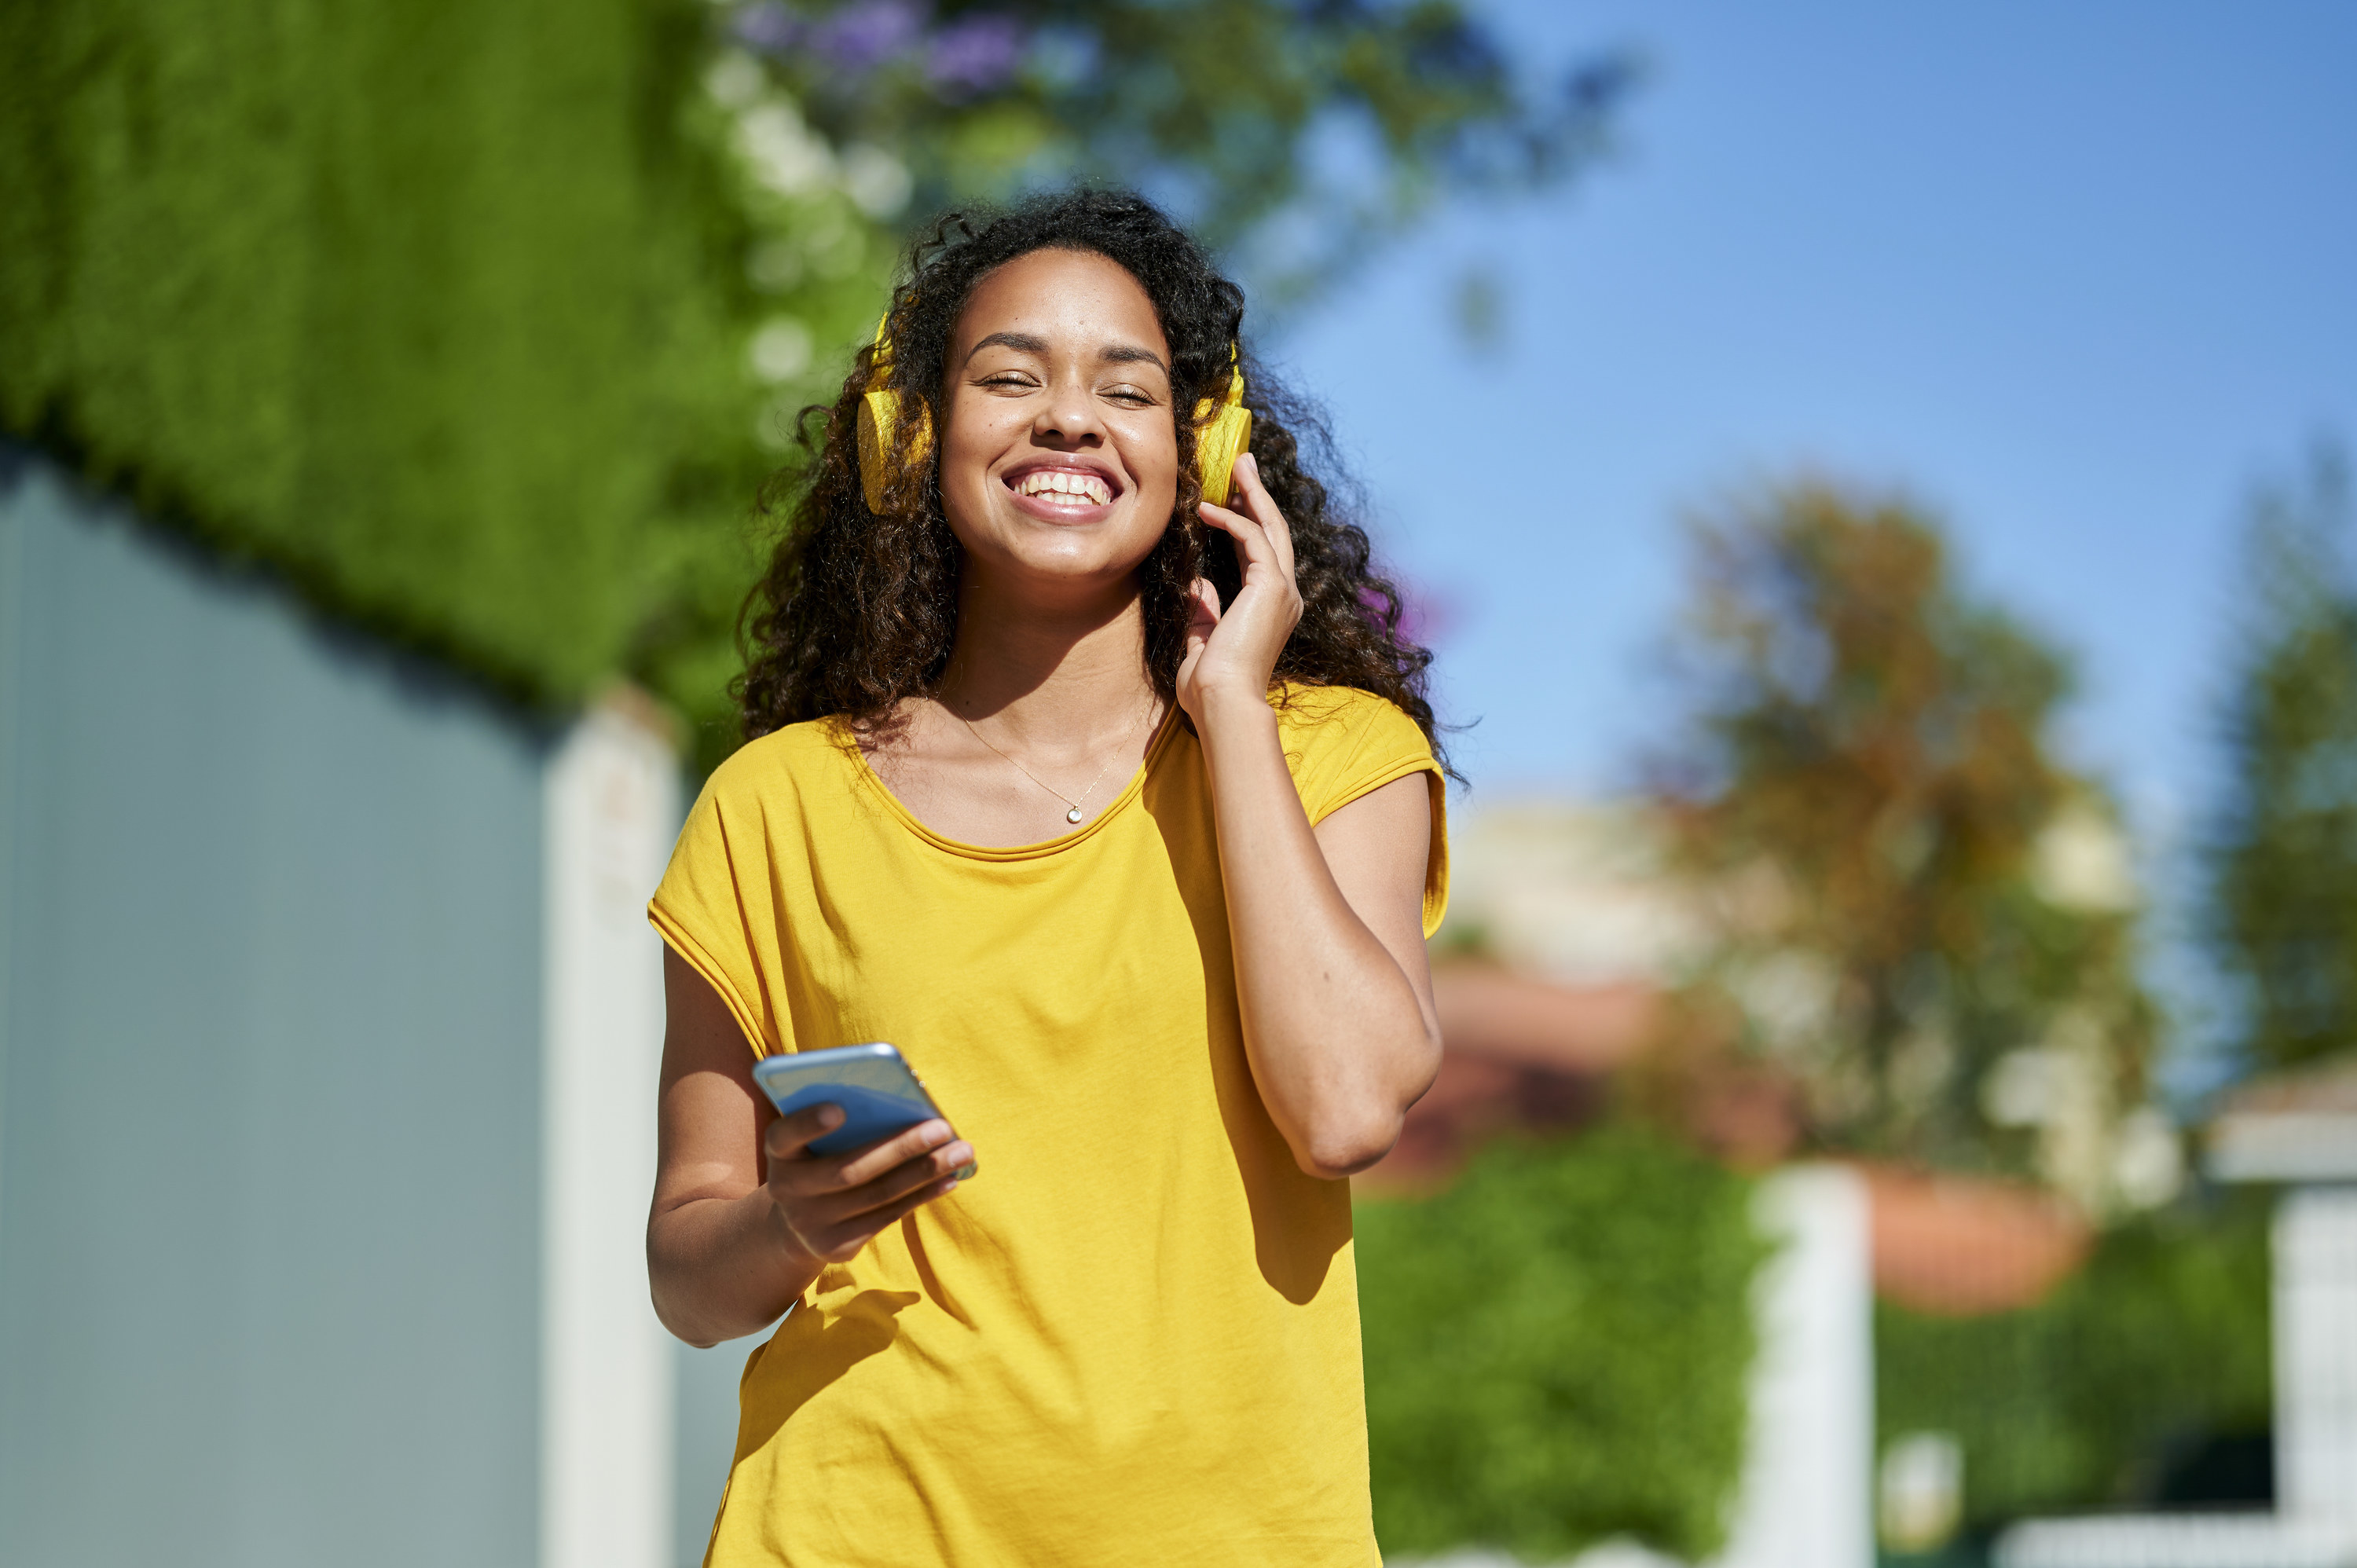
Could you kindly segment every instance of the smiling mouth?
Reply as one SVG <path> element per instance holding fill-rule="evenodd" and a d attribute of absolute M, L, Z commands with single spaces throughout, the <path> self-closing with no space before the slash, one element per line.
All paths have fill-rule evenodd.
<path fill-rule="evenodd" d="M 1090 507 L 1109 505 L 1114 493 L 1104 478 L 1093 473 L 1067 469 L 1036 468 L 1008 479 L 1008 487 L 1018 496 L 1035 499 L 1054 506 Z"/>

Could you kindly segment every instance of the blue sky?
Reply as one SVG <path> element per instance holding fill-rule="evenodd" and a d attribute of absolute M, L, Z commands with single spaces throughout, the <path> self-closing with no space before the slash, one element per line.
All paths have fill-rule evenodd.
<path fill-rule="evenodd" d="M 1484 7 L 1532 60 L 1557 62 L 1595 43 L 1634 44 L 1652 63 L 1610 161 L 1566 191 L 1520 202 L 1453 206 L 1270 345 L 1319 396 L 1377 500 L 1382 548 L 1456 611 L 1440 650 L 1446 716 L 1481 721 L 1458 747 L 1477 795 L 1615 789 L 1670 723 L 1673 691 L 1656 671 L 1678 595 L 1680 515 L 1760 478 L 1806 468 L 1910 490 L 1949 520 L 1970 582 L 2017 608 L 2075 656 L 2082 682 L 2064 742 L 2164 838 L 2179 832 L 2209 798 L 2212 727 L 2232 645 L 2238 506 L 2255 480 L 2292 462 L 2318 433 L 2357 433 L 2357 5 L 2150 5 L 1521 4 Z M 1488 356 L 1467 347 L 1448 305 L 1457 278 L 1490 268 L 1509 290 L 1507 341 Z"/>

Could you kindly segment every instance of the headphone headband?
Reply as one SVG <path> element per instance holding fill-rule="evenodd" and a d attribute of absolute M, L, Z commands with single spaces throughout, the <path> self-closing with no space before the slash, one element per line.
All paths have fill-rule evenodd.
<path fill-rule="evenodd" d="M 857 414 L 857 438 L 863 490 L 871 513 L 884 514 L 890 479 L 904 478 L 930 456 L 933 436 L 929 405 L 920 398 L 916 404 L 916 424 L 904 454 L 896 451 L 900 396 L 888 385 L 892 366 L 892 347 L 888 334 L 890 313 L 888 308 L 877 326 L 868 382 Z"/>
<path fill-rule="evenodd" d="M 916 402 L 912 429 L 904 451 L 897 450 L 899 417 L 899 393 L 888 386 L 892 360 L 889 308 L 877 326 L 868 382 L 857 413 L 857 438 L 863 490 L 870 511 L 882 516 L 893 480 L 903 480 L 931 456 L 933 434 L 929 405 L 921 397 Z M 1238 346 L 1231 343 L 1231 381 L 1222 399 L 1201 398 L 1192 413 L 1197 429 L 1197 466 L 1203 500 L 1221 506 L 1229 499 L 1234 460 L 1249 447 L 1253 416 L 1243 403 L 1245 389 Z"/>

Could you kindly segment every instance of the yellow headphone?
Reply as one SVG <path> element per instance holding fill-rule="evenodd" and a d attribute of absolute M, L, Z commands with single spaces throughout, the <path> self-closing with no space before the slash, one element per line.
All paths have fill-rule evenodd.
<path fill-rule="evenodd" d="M 888 311 L 877 327 L 869 381 L 857 413 L 857 437 L 863 489 L 871 512 L 884 513 L 888 482 L 924 461 L 931 450 L 932 432 L 929 407 L 921 399 L 917 403 L 915 426 L 904 454 L 893 451 L 899 421 L 899 394 L 888 385 L 892 363 Z M 1203 499 L 1219 506 L 1228 501 L 1233 463 L 1249 446 L 1253 419 L 1243 403 L 1244 383 L 1235 346 L 1231 346 L 1232 377 L 1223 399 L 1200 399 L 1193 414 L 1198 429 L 1197 462 Z"/>
<path fill-rule="evenodd" d="M 921 399 L 918 401 L 916 426 L 904 455 L 893 453 L 893 442 L 897 432 L 899 395 L 888 385 L 892 364 L 892 348 L 888 335 L 888 309 L 877 329 L 869 381 L 857 414 L 857 439 L 863 488 L 870 512 L 884 514 L 887 483 L 921 464 L 930 454 L 932 437 L 929 405 Z"/>
<path fill-rule="evenodd" d="M 1236 347 L 1231 344 L 1232 378 L 1225 394 L 1216 404 L 1210 397 L 1198 401 L 1193 416 L 1198 431 L 1197 462 L 1203 499 L 1216 505 L 1225 505 L 1230 496 L 1233 464 L 1249 447 L 1253 424 L 1252 413 L 1243 403 L 1245 388 Z"/>

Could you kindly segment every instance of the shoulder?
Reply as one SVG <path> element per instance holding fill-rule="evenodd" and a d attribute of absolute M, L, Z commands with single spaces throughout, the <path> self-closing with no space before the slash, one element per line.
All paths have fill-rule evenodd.
<path fill-rule="evenodd" d="M 858 764 L 856 748 L 843 725 L 831 719 L 791 725 L 746 743 L 709 775 L 687 814 L 674 853 L 674 865 L 731 864 L 755 845 L 797 836 L 791 824 L 841 807 L 853 792 L 847 785 L 846 764 Z"/>
<path fill-rule="evenodd" d="M 1273 689 L 1270 695 L 1289 759 L 1298 755 L 1305 762 L 1324 763 L 1374 748 L 1430 759 L 1433 751 L 1421 728 L 1407 713 L 1387 699 L 1355 688 L 1286 682 Z"/>
<path fill-rule="evenodd" d="M 1287 682 L 1272 689 L 1269 701 L 1275 711 L 1287 764 L 1313 822 L 1373 789 L 1411 773 L 1428 772 L 1438 778 L 1438 767 L 1424 732 L 1408 714 L 1387 699 L 1354 688 Z"/>
<path fill-rule="evenodd" d="M 656 901 L 657 908 L 727 905 L 750 868 L 766 865 L 778 845 L 799 843 L 804 835 L 792 826 L 851 793 L 844 785 L 847 732 L 832 720 L 793 725 L 751 740 L 717 767 L 704 784 L 681 829 Z"/>
<path fill-rule="evenodd" d="M 726 815 L 796 797 L 818 777 L 836 776 L 848 757 L 856 757 L 856 747 L 844 725 L 835 719 L 822 719 L 791 725 L 748 741 L 717 767 L 705 782 L 694 810 L 698 815 L 708 810 Z"/>

